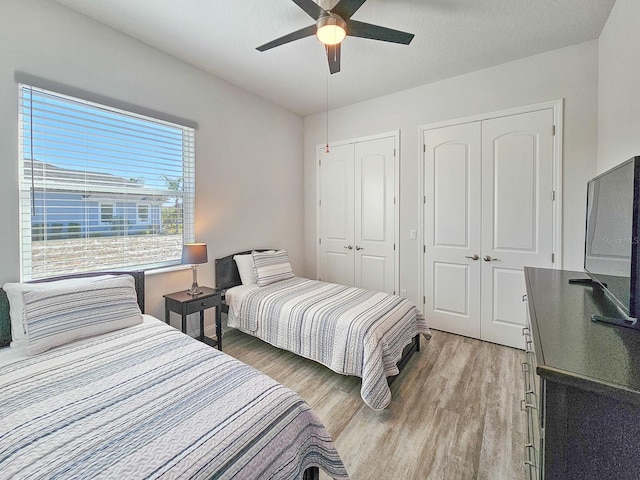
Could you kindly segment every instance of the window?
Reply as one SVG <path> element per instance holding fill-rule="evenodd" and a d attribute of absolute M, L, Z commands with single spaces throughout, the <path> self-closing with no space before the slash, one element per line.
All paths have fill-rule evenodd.
<path fill-rule="evenodd" d="M 19 116 L 20 138 L 20 167 L 22 278 L 28 280 L 66 273 L 115 269 L 144 269 L 180 263 L 182 244 L 194 241 L 193 213 L 194 205 L 194 129 L 188 127 L 30 86 L 21 83 Z"/>
<path fill-rule="evenodd" d="M 114 205 L 110 203 L 101 203 L 100 206 L 100 218 L 102 223 L 107 223 L 113 220 L 114 210 Z"/>
<path fill-rule="evenodd" d="M 137 212 L 138 222 L 141 223 L 145 223 L 149 221 L 149 205 L 145 204 L 139 204 L 137 207 Z"/>

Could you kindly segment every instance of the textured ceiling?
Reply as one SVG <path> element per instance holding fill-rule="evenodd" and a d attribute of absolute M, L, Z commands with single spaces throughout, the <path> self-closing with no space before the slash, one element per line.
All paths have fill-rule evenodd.
<path fill-rule="evenodd" d="M 551 50 L 598 38 L 615 0 L 369 0 L 354 14 L 353 19 L 414 33 L 414 41 L 408 46 L 350 37 L 342 43 L 342 71 L 329 77 L 324 47 L 313 36 L 260 53 L 257 46 L 313 23 L 312 19 L 290 0 L 57 0 L 58 2 L 299 114 L 306 115 L 324 111 L 328 81 L 331 108 L 339 107 Z"/>

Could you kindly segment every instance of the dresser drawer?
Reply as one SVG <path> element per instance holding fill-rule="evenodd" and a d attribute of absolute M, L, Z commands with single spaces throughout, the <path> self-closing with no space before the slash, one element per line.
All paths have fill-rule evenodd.
<path fill-rule="evenodd" d="M 541 394 L 539 377 L 536 374 L 536 359 L 530 325 L 522 329 L 525 340 L 525 359 L 522 364 L 523 380 L 524 387 L 521 402 L 521 408 L 525 415 L 525 444 L 524 459 L 527 480 L 542 480 L 542 468 L 543 436 L 540 421 L 540 410 L 542 403 L 540 395 Z"/>
<path fill-rule="evenodd" d="M 220 296 L 216 294 L 206 297 L 195 299 L 187 304 L 186 313 L 189 314 L 197 312 L 216 306 L 220 306 Z"/>

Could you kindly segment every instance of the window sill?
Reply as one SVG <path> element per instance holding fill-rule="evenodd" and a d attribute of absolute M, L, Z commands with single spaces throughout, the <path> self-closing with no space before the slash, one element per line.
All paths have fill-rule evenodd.
<path fill-rule="evenodd" d="M 156 268 L 145 270 L 145 276 L 152 275 L 160 274 L 178 271 L 184 270 L 191 269 L 191 265 L 178 264 L 180 265 L 176 265 Z"/>

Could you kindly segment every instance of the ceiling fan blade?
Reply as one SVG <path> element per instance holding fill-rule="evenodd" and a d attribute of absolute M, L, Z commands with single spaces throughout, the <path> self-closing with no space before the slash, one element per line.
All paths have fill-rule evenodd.
<path fill-rule="evenodd" d="M 358 37 L 409 45 L 414 37 L 414 34 L 409 33 L 380 26 L 352 20 L 348 20 L 347 23 L 347 35 Z"/>
<path fill-rule="evenodd" d="M 331 13 L 336 14 L 346 21 L 364 4 L 366 0 L 341 0 L 331 9 Z"/>
<path fill-rule="evenodd" d="M 329 64 L 329 69 L 331 74 L 338 73 L 340 70 L 341 44 L 331 45 L 326 46 L 328 62 Z"/>
<path fill-rule="evenodd" d="M 314 24 L 276 39 L 258 47 L 256 49 L 262 52 L 269 49 L 306 37 L 311 36 L 316 34 L 317 26 Z"/>
<path fill-rule="evenodd" d="M 318 20 L 321 16 L 328 15 L 328 12 L 322 8 L 316 3 L 312 0 L 292 0 L 297 5 L 315 20 Z"/>

